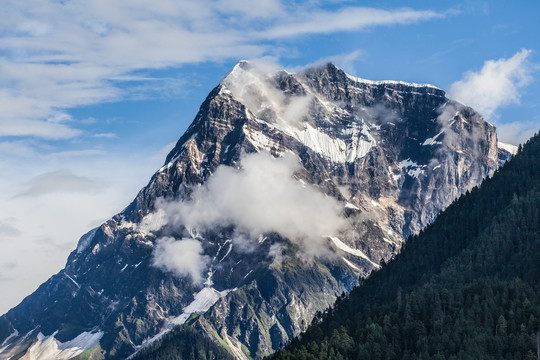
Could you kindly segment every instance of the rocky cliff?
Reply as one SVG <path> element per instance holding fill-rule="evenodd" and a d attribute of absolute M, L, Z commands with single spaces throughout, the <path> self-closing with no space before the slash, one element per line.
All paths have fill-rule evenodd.
<path fill-rule="evenodd" d="M 392 81 L 369 81 L 353 77 L 331 64 L 312 67 L 295 74 L 248 62 L 240 62 L 208 96 L 195 118 L 154 176 L 124 211 L 82 237 L 67 261 L 67 266 L 0 319 L 0 360 L 19 354 L 34 359 L 67 359 L 84 354 L 111 359 L 127 358 L 178 324 L 186 323 L 228 349 L 236 358 L 261 358 L 305 328 L 316 312 L 326 309 L 343 292 L 395 254 L 408 235 L 418 232 L 455 198 L 490 175 L 510 154 L 498 148 L 495 129 L 472 109 L 448 98 L 445 92 L 433 86 Z"/>

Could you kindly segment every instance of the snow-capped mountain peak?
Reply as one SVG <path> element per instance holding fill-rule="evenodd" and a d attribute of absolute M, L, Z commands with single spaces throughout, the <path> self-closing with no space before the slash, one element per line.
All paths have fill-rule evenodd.
<path fill-rule="evenodd" d="M 0 359 L 29 353 L 28 344 L 68 344 L 82 336 L 98 340 L 88 352 L 104 352 L 109 359 L 126 358 L 179 323 L 184 323 L 220 344 L 225 344 L 235 356 L 260 358 L 303 330 L 314 314 L 332 304 L 337 296 L 355 285 L 359 276 L 364 276 L 397 253 L 407 236 L 420 230 L 461 193 L 478 184 L 497 168 L 500 157 L 495 130 L 473 110 L 446 97 L 445 92 L 432 86 L 389 81 L 368 81 L 350 76 L 332 64 L 311 67 L 294 74 L 269 65 L 242 61 L 211 91 L 194 120 L 148 183 L 126 209 L 83 237 L 61 271 L 0 319 Z"/>

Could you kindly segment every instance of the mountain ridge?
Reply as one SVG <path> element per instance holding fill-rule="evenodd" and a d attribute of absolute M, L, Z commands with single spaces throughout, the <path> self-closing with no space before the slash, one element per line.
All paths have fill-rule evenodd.
<path fill-rule="evenodd" d="M 308 69 L 298 74 L 271 71 L 246 62 L 240 64 L 207 96 L 194 120 L 168 155 L 164 163 L 126 209 L 81 239 L 62 270 L 0 319 L 1 326 L 5 327 L 0 355 L 22 353 L 39 343 L 32 339 L 26 348 L 22 333 L 36 340 L 38 330 L 64 343 L 85 332 L 103 333 L 100 344 L 110 358 L 120 358 L 131 354 L 183 315 L 203 289 L 225 292 L 193 325 L 215 340 L 231 344 L 237 357 L 242 357 L 242 345 L 251 356 L 259 357 L 270 352 L 299 332 L 315 313 L 331 305 L 338 295 L 354 286 L 359 275 L 365 276 L 382 260 L 386 261 L 396 253 L 405 237 L 420 230 L 460 193 L 474 186 L 497 168 L 499 159 L 495 129 L 472 110 L 448 99 L 442 90 L 431 87 L 410 86 L 400 83 L 359 83 L 331 64 Z M 230 168 L 233 176 L 245 177 L 244 154 L 267 152 L 275 158 L 292 151 L 300 165 L 292 176 L 298 184 L 342 203 L 341 215 L 352 227 L 335 239 L 317 240 L 335 255 L 309 264 L 296 260 L 305 248 L 284 236 L 282 228 L 252 236 L 249 231 L 239 235 L 237 225 L 219 224 L 212 228 L 192 228 L 164 213 L 163 209 L 188 206 L 201 188 L 209 192 L 207 182 L 222 168 Z M 196 283 L 190 276 L 176 276 L 165 267 L 156 266 L 156 248 L 180 244 L 194 246 L 207 267 L 206 285 Z M 239 311 L 249 303 L 252 312 Z M 241 246 L 246 244 L 255 250 L 246 252 Z M 17 329 L 21 334 L 6 340 Z"/>

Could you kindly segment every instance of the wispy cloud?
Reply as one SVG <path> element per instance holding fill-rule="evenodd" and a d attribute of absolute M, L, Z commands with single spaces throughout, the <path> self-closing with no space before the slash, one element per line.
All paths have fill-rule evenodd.
<path fill-rule="evenodd" d="M 96 180 L 91 179 L 87 177 L 75 175 L 70 171 L 65 169 L 50 172 L 39 175 L 30 180 L 26 185 L 26 189 L 14 196 L 16 197 L 39 196 L 52 193 L 79 192 L 93 192 L 98 190 L 103 187 L 102 183 Z"/>
<path fill-rule="evenodd" d="M 0 6 L 0 50 L 3 54 L 0 65 L 0 136 L 33 136 L 48 139 L 64 139 L 79 136 L 80 132 L 73 123 L 58 123 L 55 119 L 64 116 L 69 108 L 117 100 L 128 97 L 139 98 L 154 92 L 168 92 L 180 81 L 171 78 L 157 83 L 151 79 L 133 79 L 134 71 L 160 69 L 204 61 L 219 61 L 240 57 L 250 58 L 273 54 L 268 41 L 314 34 L 361 30 L 377 26 L 404 25 L 445 16 L 434 11 L 405 9 L 387 10 L 357 7 L 349 7 L 332 10 L 317 9 L 308 2 L 294 5 L 275 0 L 260 1 L 254 6 L 246 0 L 222 1 L 113 1 L 90 1 L 76 0 L 65 2 L 50 0 L 4 0 Z M 151 82 L 142 86 L 141 82 Z"/>
<path fill-rule="evenodd" d="M 404 25 L 432 19 L 444 17 L 446 15 L 433 11 L 420 11 L 408 9 L 384 10 L 372 8 L 358 7 L 348 7 L 333 11 L 319 11 L 299 12 L 300 21 L 281 24 L 269 29 L 265 32 L 265 36 L 269 38 L 280 38 L 295 37 L 301 35 L 311 34 L 330 33 L 342 31 L 347 31 L 362 30 L 378 26 L 400 25 Z"/>
<path fill-rule="evenodd" d="M 156 243 L 156 247 L 153 253 L 153 265 L 157 267 L 171 272 L 175 275 L 181 277 L 190 276 L 194 283 L 200 284 L 203 279 L 202 274 L 210 260 L 209 256 L 203 255 L 203 249 L 202 245 L 198 240 L 187 238 L 178 241 L 171 237 L 166 237 L 159 239 Z"/>
<path fill-rule="evenodd" d="M 10 278 L 2 285 L 11 291 L 0 291 L 0 313 L 4 313 L 18 303 L 63 266 L 68 255 L 75 248 L 77 239 L 85 232 L 101 224 L 130 203 L 139 189 L 145 185 L 153 172 L 163 164 L 164 155 L 162 151 L 157 152 L 144 150 L 136 153 L 127 152 L 63 151 L 50 155 L 58 148 L 41 148 L 39 139 L 14 141 L 4 147 L 0 145 L 0 173 L 0 189 L 0 240 L 1 244 L 0 263 L 15 262 L 18 266 L 8 274 L 3 273 Z M 33 151 L 28 150 L 27 145 L 36 147 Z"/>
<path fill-rule="evenodd" d="M 308 67 L 322 65 L 326 63 L 331 62 L 345 71 L 349 74 L 355 75 L 356 73 L 355 63 L 364 56 L 364 51 L 361 49 L 357 49 L 351 52 L 344 53 L 322 58 L 313 63 L 300 66 L 290 70 L 295 71 L 299 71 Z"/>
<path fill-rule="evenodd" d="M 47 156 L 50 158 L 69 158 L 88 157 L 98 155 L 102 155 L 106 154 L 106 152 L 102 150 L 96 149 L 83 149 L 79 150 L 68 150 L 62 151 L 52 152 Z"/>
<path fill-rule="evenodd" d="M 35 155 L 35 151 L 33 147 L 26 142 L 21 140 L 22 141 L 10 141 L 0 142 L 0 154 L 6 155 L 13 155 L 18 156 L 29 157 Z"/>
<path fill-rule="evenodd" d="M 8 219 L 0 220 L 0 241 L 2 241 L 6 238 L 19 235 L 21 234 L 21 232 L 14 224 L 17 220 L 13 218 L 6 218 Z"/>
<path fill-rule="evenodd" d="M 96 133 L 98 134 L 94 134 L 93 137 L 100 138 L 106 138 L 111 139 L 119 137 L 114 133 Z"/>
<path fill-rule="evenodd" d="M 0 263 L 0 282 L 4 282 L 13 278 L 13 275 L 11 274 L 12 270 L 16 268 L 17 264 L 13 262 L 6 262 L 4 263 Z"/>

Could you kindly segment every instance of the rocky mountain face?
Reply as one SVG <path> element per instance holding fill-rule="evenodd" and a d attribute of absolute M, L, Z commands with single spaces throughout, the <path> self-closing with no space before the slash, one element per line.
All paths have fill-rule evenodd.
<path fill-rule="evenodd" d="M 400 360 L 407 359 L 538 359 L 540 345 L 540 272 L 540 133 L 524 143 L 519 152 L 503 167 L 479 186 L 456 200 L 419 234 L 409 239 L 397 256 L 351 291 L 348 296 L 340 297 L 332 308 L 312 322 L 308 330 L 289 343 L 285 348 L 267 359 L 275 360 L 310 359 Z M 168 336 L 155 351 L 159 353 L 167 348 L 167 341 L 179 341 L 176 337 Z"/>
<path fill-rule="evenodd" d="M 395 255 L 406 237 L 419 231 L 457 196 L 478 184 L 511 155 L 497 146 L 496 130 L 472 109 L 447 98 L 444 91 L 432 86 L 389 81 L 375 82 L 352 77 L 331 64 L 310 68 L 295 74 L 241 61 L 209 95 L 191 124 L 154 176 L 125 210 L 83 236 L 66 262 L 67 266 L 0 319 L 0 360 L 21 354 L 28 359 L 68 359 L 83 355 L 95 358 L 120 359 L 128 357 L 171 329 L 174 325 L 186 323 L 242 359 L 263 357 L 306 328 L 316 312 L 331 306 L 338 295 L 351 289 L 358 280 Z"/>

